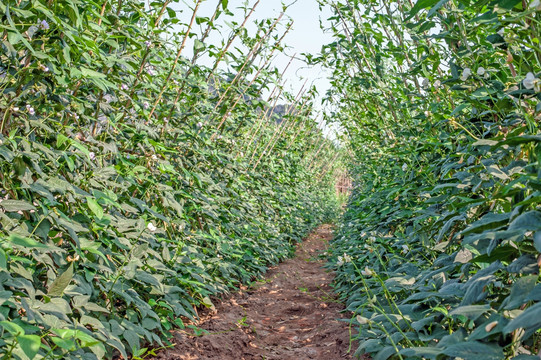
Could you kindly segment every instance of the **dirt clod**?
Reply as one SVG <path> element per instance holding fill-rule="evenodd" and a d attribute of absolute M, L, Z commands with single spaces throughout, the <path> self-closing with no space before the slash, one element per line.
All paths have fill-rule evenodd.
<path fill-rule="evenodd" d="M 348 323 L 336 319 L 345 319 L 348 315 L 340 312 L 344 307 L 337 299 L 329 285 L 333 276 L 322 268 L 324 261 L 318 258 L 318 254 L 324 251 L 328 242 L 332 237 L 330 225 L 324 225 L 309 235 L 305 241 L 297 246 L 296 256 L 269 270 L 264 279 L 249 288 L 229 296 L 216 305 L 216 312 L 208 313 L 197 326 L 206 331 L 200 336 L 185 332 L 177 332 L 174 337 L 175 347 L 159 353 L 155 360 L 204 360 L 209 359 L 232 360 L 288 360 L 318 359 L 322 360 L 351 359 Z"/>

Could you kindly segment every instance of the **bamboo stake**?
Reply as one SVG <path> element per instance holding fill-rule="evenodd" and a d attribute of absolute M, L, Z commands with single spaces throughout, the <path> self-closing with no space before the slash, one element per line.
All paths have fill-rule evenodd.
<path fill-rule="evenodd" d="M 189 76 L 192 72 L 196 61 L 202 51 L 202 50 L 198 48 L 194 52 L 194 53 L 190 62 L 190 66 L 186 72 L 184 76 L 184 80 L 181 85 L 178 96 L 179 97 L 182 95 L 185 85 Z M 211 28 L 216 17 L 222 4 L 222 0 L 218 0 L 218 3 L 206 29 L 202 36 L 200 41 L 204 43 L 204 42 L 210 33 Z"/>
<path fill-rule="evenodd" d="M 260 40 L 256 44 L 252 50 L 249 53 L 246 58 L 246 60 L 232 81 L 229 86 L 219 99 L 217 103 L 214 108 L 216 110 L 220 104 L 221 104 L 225 97 L 236 82 L 239 79 L 240 75 L 250 60 L 256 55 L 258 50 L 259 50 L 263 43 L 270 34 L 281 19 L 284 15 L 283 11 L 280 15 L 271 26 Z"/>
<path fill-rule="evenodd" d="M 255 133 L 252 137 L 254 137 L 258 134 L 260 129 L 262 128 L 263 124 L 267 124 L 272 117 L 273 114 L 283 90 L 283 86 L 281 86 L 278 95 L 275 97 L 273 105 L 267 109 L 263 115 L 261 116 L 258 128 Z M 250 164 L 253 159 L 256 153 L 257 149 L 257 144 L 263 134 L 260 134 L 258 138 L 254 143 L 255 148 L 254 149 L 250 158 Z M 248 143 L 246 150 L 247 153 L 250 147 L 250 143 Z M 285 81 L 283 85 L 286 85 L 284 84 L 288 81 Z M 269 95 L 269 99 L 270 101 L 270 97 Z"/>
<path fill-rule="evenodd" d="M 167 7 L 171 1 L 172 0 L 166 0 L 163 5 L 155 22 L 154 27 L 156 27 L 158 26 L 165 11 Z"/>
<path fill-rule="evenodd" d="M 277 128 L 274 133 L 272 138 L 271 139 L 267 144 L 267 145 L 261 154 L 257 161 L 252 170 L 254 171 L 257 167 L 269 147 L 274 140 L 277 134 L 282 132 L 282 128 L 287 125 L 288 120 L 286 120 L 285 125 L 283 125 Z M 302 91 L 308 79 L 307 79 L 303 85 L 303 86 L 299 92 L 299 94 L 294 104 L 291 105 L 290 110 L 297 104 L 298 100 L 302 94 L 305 94 Z M 256 148 L 255 152 L 258 149 Z"/>
<path fill-rule="evenodd" d="M 243 22 L 234 34 L 230 38 L 227 43 L 225 48 L 221 51 L 220 56 L 215 63 L 207 79 L 207 83 L 210 78 L 210 74 L 213 74 L 216 69 L 223 58 L 223 57 L 227 52 L 229 48 L 240 31 L 244 28 L 246 23 L 250 17 L 261 0 L 257 0 L 246 17 L 245 18 Z"/>
<path fill-rule="evenodd" d="M 297 138 L 300 134 L 304 128 L 305 127 L 299 127 L 299 129 L 297 133 L 294 136 L 286 148 L 286 150 L 289 150 L 292 145 Z M 320 115 L 322 111 L 320 111 L 316 116 L 317 119 Z"/>
<path fill-rule="evenodd" d="M 103 15 L 104 17 L 104 14 L 106 7 L 108 1 L 106 0 L 105 0 L 102 7 L 100 14 L 100 18 L 98 20 L 98 25 L 101 26 Z"/>
<path fill-rule="evenodd" d="M 272 56 L 291 28 L 293 23 L 291 23 L 286 30 L 282 36 L 275 44 L 271 52 L 268 56 L 265 62 L 258 70 L 251 81 L 245 88 L 249 88 L 258 78 L 263 69 L 265 69 L 272 58 Z M 229 116 L 229 114 L 233 111 L 240 100 L 243 96 L 242 92 L 237 98 L 234 104 L 229 108 L 227 110 L 224 115 L 215 132 L 211 137 L 212 141 L 226 120 Z"/>
<path fill-rule="evenodd" d="M 295 123 L 294 121 L 289 121 L 280 131 L 278 135 L 275 139 L 268 152 L 270 154 L 277 142 L 284 132 L 290 128 L 294 127 Z M 305 101 L 301 106 L 300 110 L 298 111 L 298 115 L 294 114 L 295 118 L 301 118 L 302 120 L 303 114 L 302 116 L 302 111 L 304 107 L 308 101 Z M 311 109 L 308 109 L 308 115 L 311 111 Z"/>
<path fill-rule="evenodd" d="M 151 119 L 159 103 L 172 76 L 177 65 L 178 61 L 185 46 L 192 27 L 199 7 L 203 0 L 197 0 L 188 28 L 184 36 L 183 41 L 178 51 L 170 71 L 162 88 L 154 104 L 149 116 L 149 119 Z"/>
<path fill-rule="evenodd" d="M 319 177 L 317 181 L 318 184 L 324 177 L 327 173 L 329 169 L 329 167 L 333 167 L 331 166 L 333 165 L 335 160 L 336 160 L 340 153 L 338 151 L 335 156 L 332 159 L 326 166 L 323 170 L 323 171 Z"/>
<path fill-rule="evenodd" d="M 284 117 L 289 114 L 289 113 L 293 106 L 297 106 L 296 105 L 300 97 L 303 93 L 303 89 L 306 83 L 306 81 L 305 81 L 298 94 L 293 103 L 289 108 L 284 115 Z M 270 141 L 266 145 L 265 149 L 267 149 L 270 143 L 274 138 L 277 132 L 283 124 L 283 122 L 280 126 L 276 128 L 272 136 Z M 256 145 L 250 159 L 250 163 L 251 163 L 254 157 L 257 152 L 258 147 Z M 269 119 L 271 119 L 273 113 L 271 113 L 269 117 Z"/>
<path fill-rule="evenodd" d="M 259 4 L 260 0 L 257 0 L 246 17 L 241 25 L 234 33 L 230 38 L 226 46 L 220 53 L 221 55 L 215 63 L 213 68 L 210 72 L 206 80 L 207 83 L 209 83 L 210 79 L 214 77 L 214 73 L 216 70 L 221 59 L 227 51 L 234 40 L 237 36 L 241 29 L 243 29 L 250 16 L 251 16 L 258 4 Z M 178 91 L 175 99 L 169 113 L 169 117 L 171 118 L 175 109 L 176 105 L 180 99 L 183 92 L 184 86 L 181 86 Z M 213 82 L 214 85 L 217 82 Z M 184 79 L 187 81 L 187 78 Z"/>
<path fill-rule="evenodd" d="M 251 128 L 249 132 L 245 138 L 248 139 L 257 136 L 260 128 L 264 120 L 268 113 L 269 109 L 268 108 L 258 120 L 258 125 L 256 129 L 254 134 L 252 136 L 252 131 Z M 285 74 L 296 54 L 294 54 L 290 59 L 288 63 L 280 75 L 280 79 L 283 79 Z M 278 82 L 274 87 L 268 98 L 266 102 L 269 103 L 272 97 L 279 86 Z M 283 87 L 287 81 L 287 79 L 281 86 L 279 94 L 274 101 L 273 110 L 276 105 L 278 98 L 280 97 L 283 90 Z M 249 148 L 249 141 L 245 141 L 242 146 L 245 150 L 247 152 Z"/>

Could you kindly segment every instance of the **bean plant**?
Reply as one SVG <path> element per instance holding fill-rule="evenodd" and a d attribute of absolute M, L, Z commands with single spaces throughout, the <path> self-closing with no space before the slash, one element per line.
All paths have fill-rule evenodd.
<path fill-rule="evenodd" d="M 269 63 L 275 52 L 284 50 L 281 41 L 291 22 L 281 17 L 256 22 L 254 31 L 245 30 L 256 4 L 244 4 L 244 24 L 237 20 L 229 34 L 214 21 L 221 16 L 232 21 L 227 0 L 218 0 L 213 17 L 199 17 L 197 12 L 202 1 L 187 2 L 191 9 L 179 13 L 173 6 L 180 1 L 145 2 L 134 0 L 8 0 L 0 2 L 1 40 L 0 65 L 0 359 L 139 359 L 154 354 L 157 348 L 170 346 L 171 331 L 195 324 L 201 308 L 213 306 L 213 297 L 236 289 L 293 253 L 294 245 L 316 224 L 332 220 L 339 205 L 333 189 L 334 175 L 340 165 L 333 157 L 343 152 L 323 135 L 313 113 L 313 88 L 297 96 L 282 91 L 281 72 Z M 221 45 L 210 44 L 208 34 L 217 30 L 227 35 Z M 214 60 L 214 67 L 197 64 L 203 54 Z M 186 46 L 193 46 L 192 56 L 185 57 Z M 275 88 L 267 100 L 263 90 Z"/>
<path fill-rule="evenodd" d="M 335 285 L 353 314 L 351 325 L 358 344 L 356 354 L 369 354 L 375 359 L 538 359 L 541 349 L 541 285 L 539 281 L 541 242 L 541 138 L 539 131 L 541 104 L 541 49 L 539 45 L 540 1 L 512 0 L 390 0 L 322 0 L 319 5 L 332 8 L 331 28 L 335 38 L 314 61 L 325 64 L 332 72 L 332 86 L 326 100 L 335 107 L 331 117 L 343 128 L 343 140 L 351 155 L 349 168 L 355 187 L 332 248 L 333 254 L 329 267 L 337 272 Z"/>

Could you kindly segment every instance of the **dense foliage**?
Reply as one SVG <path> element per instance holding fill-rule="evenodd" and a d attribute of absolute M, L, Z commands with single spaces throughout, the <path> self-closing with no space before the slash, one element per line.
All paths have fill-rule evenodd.
<path fill-rule="evenodd" d="M 310 95 L 294 97 L 282 94 L 278 71 L 268 64 L 275 50 L 281 51 L 279 32 L 280 19 L 259 21 L 255 35 L 237 25 L 222 48 L 204 43 L 209 31 L 218 31 L 213 21 L 220 16 L 231 17 L 226 0 L 218 1 L 213 18 L 197 17 L 198 0 L 192 14 L 180 13 L 169 7 L 170 1 L 146 4 L 136 0 L 107 1 L 65 0 L 8 0 L 0 3 L 2 48 L 0 55 L 0 178 L 2 193 L 0 203 L 0 358 L 5 359 L 92 359 L 116 356 L 142 358 L 149 347 L 163 345 L 172 327 L 184 327 L 197 316 L 197 306 L 213 307 L 210 297 L 246 283 L 291 253 L 292 247 L 310 228 L 332 216 L 338 206 L 332 185 L 334 145 L 324 138 L 312 116 Z M 280 117 L 272 115 L 280 95 L 291 103 Z M 247 54 L 227 49 L 234 40 L 256 50 Z M 213 68 L 196 65 L 201 53 L 215 60 Z M 268 101 L 261 100 L 261 91 L 276 83 L 275 93 Z M 181 55 L 186 44 L 193 44 L 195 54 L 190 60 Z M 206 31 L 189 34 L 195 22 Z M 248 21 L 250 8 L 244 9 Z"/>
<path fill-rule="evenodd" d="M 443 358 L 481 359 L 537 359 L 541 348 L 541 285 L 539 281 L 541 242 L 541 138 L 539 134 L 541 50 L 539 46 L 540 1 L 504 0 L 458 0 L 376 1 L 321 1 L 334 9 L 333 25 L 336 41 L 326 47 L 323 56 L 313 61 L 325 62 L 333 71 L 333 89 L 328 93 L 336 108 L 332 116 L 343 128 L 348 147 L 353 155 L 351 170 L 356 186 L 334 243 L 332 268 L 337 271 L 336 286 L 356 315 L 352 320 L 359 341 L 358 354 L 371 354 L 374 359 Z"/>

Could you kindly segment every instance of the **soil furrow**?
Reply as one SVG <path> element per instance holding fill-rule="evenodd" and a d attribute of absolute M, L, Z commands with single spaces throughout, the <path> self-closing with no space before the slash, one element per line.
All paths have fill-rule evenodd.
<path fill-rule="evenodd" d="M 310 234 L 305 241 L 297 245 L 296 256 L 270 269 L 262 280 L 249 287 L 245 287 L 216 304 L 216 310 L 204 315 L 198 326 L 201 330 L 197 337 L 192 330 L 176 332 L 174 337 L 175 347 L 162 352 L 155 358 L 162 360 L 200 360 L 209 359 L 232 360 L 259 360 L 316 359 L 327 360 L 352 358 L 348 352 L 349 346 L 349 332 L 348 323 L 338 319 L 347 319 L 347 314 L 340 312 L 345 308 L 337 299 L 330 286 L 332 275 L 323 268 L 324 260 L 319 255 L 324 252 L 332 236 L 331 225 L 323 225 Z"/>

